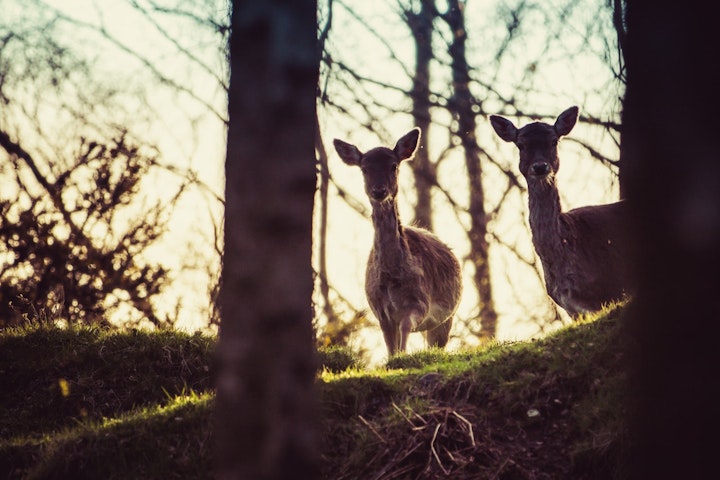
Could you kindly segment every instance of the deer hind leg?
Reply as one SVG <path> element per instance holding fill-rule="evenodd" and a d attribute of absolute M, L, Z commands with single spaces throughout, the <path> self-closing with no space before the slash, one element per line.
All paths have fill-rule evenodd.
<path fill-rule="evenodd" d="M 426 332 L 426 340 L 429 347 L 444 348 L 448 342 L 449 336 L 453 321 L 453 317 L 449 317 L 446 321 Z"/>

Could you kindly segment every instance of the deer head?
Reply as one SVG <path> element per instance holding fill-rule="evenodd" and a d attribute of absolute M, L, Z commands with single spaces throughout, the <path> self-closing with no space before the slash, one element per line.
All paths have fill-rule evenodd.
<path fill-rule="evenodd" d="M 557 152 L 557 145 L 560 138 L 570 133 L 576 123 L 578 116 L 578 107 L 574 106 L 569 108 L 560 114 L 553 125 L 541 122 L 535 122 L 518 129 L 511 121 L 499 116 L 491 115 L 489 121 L 500 138 L 517 146 L 520 155 L 519 170 L 528 182 L 536 180 L 546 180 L 552 178 L 557 172 L 559 168 L 559 160 Z"/>
<path fill-rule="evenodd" d="M 392 201 L 398 193 L 398 166 L 404 160 L 412 158 L 417 148 L 420 136 L 420 128 L 415 128 L 398 140 L 394 148 L 376 147 L 363 154 L 356 146 L 337 139 L 333 140 L 335 148 L 342 161 L 348 165 L 360 167 L 364 177 L 365 190 L 371 202 L 381 203 L 387 201 Z"/>

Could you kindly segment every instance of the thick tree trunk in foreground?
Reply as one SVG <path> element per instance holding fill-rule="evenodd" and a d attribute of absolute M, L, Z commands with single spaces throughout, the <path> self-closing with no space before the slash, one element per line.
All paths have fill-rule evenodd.
<path fill-rule="evenodd" d="M 234 1 L 230 47 L 231 68 L 226 180 L 225 249 L 221 301 L 222 317 L 218 349 L 218 371 L 215 428 L 217 444 L 216 478 L 237 480 L 317 478 L 317 455 L 313 386 L 314 375 L 311 297 L 313 286 L 311 259 L 312 213 L 316 179 L 314 160 L 314 117 L 317 76 L 316 37 L 316 2 L 309 0 Z"/>
<path fill-rule="evenodd" d="M 720 75 L 711 49 L 717 44 L 715 19 L 711 3 L 692 1 L 679 4 L 672 2 L 639 2 L 630 0 L 628 4 L 628 29 L 626 57 L 628 81 L 623 120 L 623 144 L 632 161 L 628 163 L 628 193 L 635 216 L 633 227 L 637 248 L 639 288 L 633 313 L 630 352 L 637 354 L 631 385 L 637 389 L 630 416 L 638 450 L 630 461 L 632 479 L 668 478 L 709 478 L 710 472 L 717 471 L 717 435 L 720 428 L 720 398 L 716 384 L 720 374 L 716 329 L 720 316 L 720 159 L 717 143 Z"/>

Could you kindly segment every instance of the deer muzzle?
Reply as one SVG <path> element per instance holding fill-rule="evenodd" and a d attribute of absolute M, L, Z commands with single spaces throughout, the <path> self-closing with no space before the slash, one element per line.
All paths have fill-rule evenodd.
<path fill-rule="evenodd" d="M 536 176 L 547 176 L 550 172 L 550 165 L 546 162 L 538 162 L 531 165 L 530 170 L 530 174 Z"/>
<path fill-rule="evenodd" d="M 382 201 L 386 199 L 388 197 L 389 193 L 388 189 L 385 187 L 375 187 L 371 189 L 370 195 L 374 200 L 378 201 Z"/>

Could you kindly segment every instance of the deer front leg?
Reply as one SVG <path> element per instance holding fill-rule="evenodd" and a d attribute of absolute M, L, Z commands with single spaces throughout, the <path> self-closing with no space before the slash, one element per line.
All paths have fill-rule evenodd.
<path fill-rule="evenodd" d="M 398 323 L 388 312 L 380 310 L 376 310 L 375 313 L 379 321 L 381 329 L 388 352 L 389 356 L 393 356 L 398 351 L 400 343 L 400 339 Z"/>

